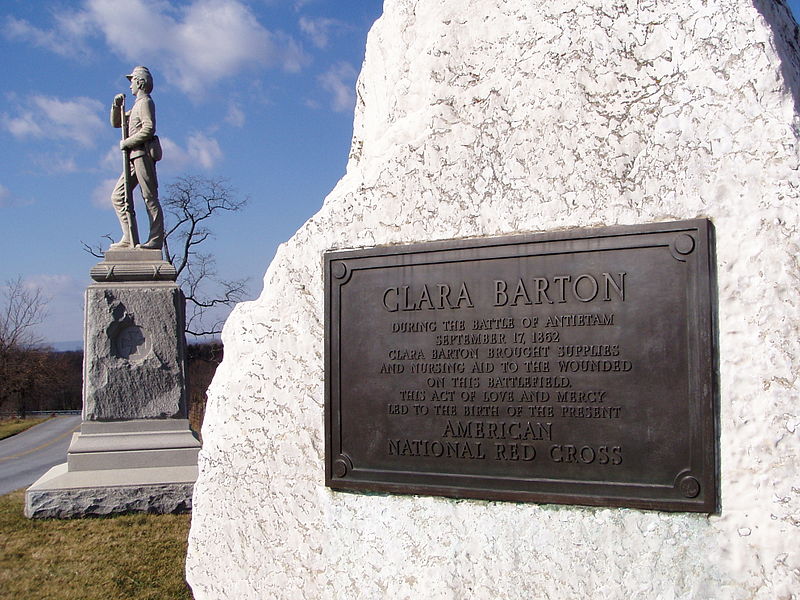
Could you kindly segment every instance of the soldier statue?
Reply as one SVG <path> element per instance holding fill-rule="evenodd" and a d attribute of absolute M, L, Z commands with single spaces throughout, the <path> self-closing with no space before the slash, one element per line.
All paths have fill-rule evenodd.
<path fill-rule="evenodd" d="M 155 162 L 161 159 L 161 147 L 156 132 L 155 106 L 150 94 L 153 87 L 153 80 L 148 68 L 137 65 L 127 77 L 130 82 L 130 89 L 136 100 L 130 111 L 125 112 L 125 94 L 118 94 L 114 99 L 110 115 L 111 125 L 116 128 L 122 128 L 120 147 L 123 153 L 123 172 L 111 196 L 111 200 L 119 219 L 123 234 L 121 240 L 110 245 L 110 249 L 161 249 L 164 241 L 164 226 L 163 213 L 158 198 L 158 186 Z M 149 219 L 149 235 L 146 242 L 139 244 L 138 232 L 132 196 L 132 190 L 139 184 Z"/>

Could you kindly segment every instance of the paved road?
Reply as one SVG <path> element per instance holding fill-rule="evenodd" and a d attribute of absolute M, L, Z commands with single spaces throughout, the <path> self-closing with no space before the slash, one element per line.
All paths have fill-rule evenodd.
<path fill-rule="evenodd" d="M 81 417 L 69 415 L 52 418 L 23 432 L 0 441 L 0 495 L 28 486 L 34 482 L 52 466 L 66 462 L 67 452 L 73 433 L 80 428 Z"/>

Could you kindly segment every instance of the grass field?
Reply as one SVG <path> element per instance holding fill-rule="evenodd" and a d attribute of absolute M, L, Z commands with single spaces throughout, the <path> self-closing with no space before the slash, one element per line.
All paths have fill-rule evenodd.
<path fill-rule="evenodd" d="M 107 517 L 65 520 L 27 520 L 23 514 L 23 490 L 0 497 L 0 600 L 192 600 L 192 595 L 184 579 L 184 570 L 190 515 L 159 515 L 137 514 Z"/>
<path fill-rule="evenodd" d="M 38 417 L 40 418 L 18 419 L 0 419 L 0 440 L 1 440 L 16 434 L 48 419 L 50 417 Z"/>

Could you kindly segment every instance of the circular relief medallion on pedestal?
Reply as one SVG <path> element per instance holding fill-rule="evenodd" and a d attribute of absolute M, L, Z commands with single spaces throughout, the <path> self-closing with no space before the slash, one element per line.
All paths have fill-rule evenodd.
<path fill-rule="evenodd" d="M 143 360 L 150 350 L 150 344 L 146 337 L 144 330 L 140 327 L 135 325 L 130 325 L 119 332 L 113 342 L 114 355 L 118 358 L 122 358 L 134 361 Z"/>

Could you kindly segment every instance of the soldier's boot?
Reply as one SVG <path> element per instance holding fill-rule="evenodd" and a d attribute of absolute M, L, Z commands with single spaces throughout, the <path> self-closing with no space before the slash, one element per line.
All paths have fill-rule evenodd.
<path fill-rule="evenodd" d="M 134 248 L 138 235 L 137 225 L 134 213 L 126 214 L 119 215 L 120 224 L 123 232 L 123 236 L 118 242 L 112 243 L 109 247 L 109 249 L 119 249 Z"/>

